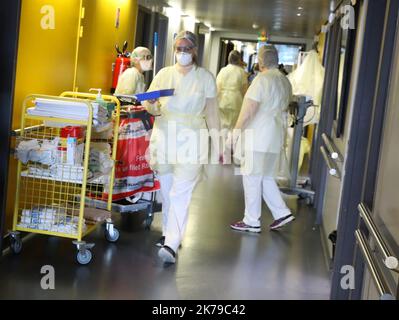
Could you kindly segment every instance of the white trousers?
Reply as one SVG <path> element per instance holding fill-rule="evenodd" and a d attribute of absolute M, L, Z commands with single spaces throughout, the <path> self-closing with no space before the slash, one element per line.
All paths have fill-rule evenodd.
<path fill-rule="evenodd" d="M 177 177 L 172 174 L 159 176 L 161 187 L 161 192 L 163 200 L 162 206 L 163 222 L 163 236 L 165 236 L 165 245 L 170 247 L 176 252 L 179 247 L 185 232 L 187 224 L 189 207 L 193 191 L 198 180 L 197 178 L 190 180 Z"/>
<path fill-rule="evenodd" d="M 277 220 L 291 214 L 290 210 L 286 205 L 281 195 L 280 191 L 274 178 L 265 176 L 257 176 L 243 175 L 243 183 L 245 198 L 245 216 L 243 222 L 249 226 L 258 227 L 260 226 L 260 222 L 262 203 L 262 195 L 275 220 Z"/>
<path fill-rule="evenodd" d="M 160 183 L 160 189 L 162 200 L 162 235 L 165 236 L 166 232 L 166 228 L 168 219 L 168 215 L 170 207 L 170 199 L 169 194 L 172 187 L 173 179 L 173 174 L 164 174 L 166 175 L 162 175 L 158 176 Z"/>

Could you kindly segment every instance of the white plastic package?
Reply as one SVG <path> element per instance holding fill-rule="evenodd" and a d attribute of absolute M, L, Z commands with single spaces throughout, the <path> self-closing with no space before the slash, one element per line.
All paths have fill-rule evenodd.
<path fill-rule="evenodd" d="M 41 144 L 38 140 L 34 139 L 26 141 L 21 141 L 16 149 L 17 153 L 17 157 L 21 162 L 25 164 L 29 161 L 40 163 L 44 165 L 51 165 L 57 162 L 57 149 L 59 142 L 59 138 L 56 138 L 50 141 L 45 139 Z"/>
<path fill-rule="evenodd" d="M 20 221 L 18 225 L 19 227 L 39 230 L 65 233 L 75 235 L 78 233 L 78 229 L 79 217 L 66 215 L 65 210 L 59 208 L 41 207 L 35 207 L 30 210 L 28 209 L 23 209 Z M 85 221 L 83 221 L 83 232 L 87 231 L 87 226 L 85 225 Z"/>
<path fill-rule="evenodd" d="M 16 155 L 19 160 L 24 164 L 26 164 L 29 160 L 29 155 L 30 151 L 35 150 L 39 150 L 40 146 L 38 140 L 34 139 L 33 140 L 23 141 L 21 141 L 18 145 L 16 149 Z"/>
<path fill-rule="evenodd" d="M 111 157 L 111 146 L 107 143 L 97 143 L 93 142 L 90 146 L 90 154 L 89 165 L 90 171 L 94 172 L 98 172 L 102 174 L 109 174 L 113 167 L 114 163 Z"/>
<path fill-rule="evenodd" d="M 295 71 L 287 76 L 291 83 L 294 95 L 303 95 L 311 98 L 315 106 L 308 109 L 304 121 L 306 126 L 313 123 L 318 123 L 319 119 L 322 95 L 324 80 L 325 70 L 320 61 L 320 58 L 318 54 L 315 50 L 311 50 L 307 55 L 302 63 Z"/>

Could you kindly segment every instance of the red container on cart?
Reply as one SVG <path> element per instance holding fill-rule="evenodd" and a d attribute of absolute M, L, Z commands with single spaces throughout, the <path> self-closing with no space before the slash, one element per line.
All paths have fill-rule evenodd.
<path fill-rule="evenodd" d="M 80 126 L 67 126 L 60 129 L 60 143 L 58 147 L 58 149 L 60 152 L 60 161 L 61 163 L 65 163 L 67 158 L 67 144 L 68 138 L 76 138 L 76 145 L 84 143 L 84 136 L 85 132 L 84 127 Z"/>
<path fill-rule="evenodd" d="M 84 128 L 80 126 L 66 126 L 68 127 L 63 127 L 60 132 L 61 144 L 59 148 L 57 149 L 62 150 L 66 150 L 67 144 L 67 139 L 70 138 L 76 138 L 78 143 L 83 143 L 84 133 Z"/>
<path fill-rule="evenodd" d="M 84 128 L 81 126 L 68 126 L 62 128 L 60 134 L 61 138 L 75 137 L 75 138 L 79 139 L 83 139 L 84 135 Z"/>

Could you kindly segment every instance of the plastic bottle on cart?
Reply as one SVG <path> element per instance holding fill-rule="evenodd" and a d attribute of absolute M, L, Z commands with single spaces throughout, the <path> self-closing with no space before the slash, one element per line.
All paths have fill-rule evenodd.
<path fill-rule="evenodd" d="M 101 106 L 106 109 L 107 109 L 107 102 L 102 98 L 102 94 L 101 93 L 102 89 L 100 88 L 92 88 L 88 90 L 91 91 L 97 91 L 97 93 L 96 102 Z"/>
<path fill-rule="evenodd" d="M 112 113 L 115 107 L 115 103 L 111 102 L 108 102 L 103 99 L 102 96 L 101 91 L 103 90 L 100 88 L 92 88 L 88 90 L 91 91 L 97 91 L 96 104 L 97 102 L 99 106 L 103 108 L 106 113 L 109 119 L 110 117 L 111 119 Z"/>
<path fill-rule="evenodd" d="M 60 136 L 61 140 L 58 149 L 60 153 L 60 163 L 63 164 L 76 165 L 80 165 L 82 161 L 83 154 L 82 154 L 84 143 L 84 128 L 79 126 L 67 126 L 62 128 L 60 132 Z"/>

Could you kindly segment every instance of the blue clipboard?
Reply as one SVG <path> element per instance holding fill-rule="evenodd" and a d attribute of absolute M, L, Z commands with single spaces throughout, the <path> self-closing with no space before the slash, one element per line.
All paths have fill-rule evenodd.
<path fill-rule="evenodd" d="M 163 97 L 173 96 L 174 94 L 174 89 L 163 89 L 165 90 L 161 90 L 149 92 L 138 94 L 135 95 L 136 99 L 140 101 L 153 100 Z"/>

